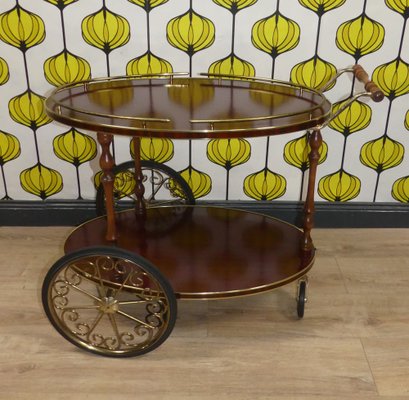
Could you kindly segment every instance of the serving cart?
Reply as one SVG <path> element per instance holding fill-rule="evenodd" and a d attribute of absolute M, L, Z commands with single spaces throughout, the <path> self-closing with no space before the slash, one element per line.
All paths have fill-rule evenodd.
<path fill-rule="evenodd" d="M 307 273 L 314 264 L 315 250 L 311 236 L 314 214 L 314 193 L 322 127 L 360 96 L 369 96 L 375 101 L 382 101 L 383 95 L 361 67 L 357 65 L 337 73 L 350 72 L 365 85 L 365 91 L 355 95 L 334 115 L 323 92 L 291 83 L 268 79 L 209 74 L 193 77 L 183 74 L 146 75 L 104 78 L 69 84 L 55 89 L 46 101 L 46 112 L 55 120 L 68 125 L 97 132 L 97 138 L 100 145 L 101 188 L 98 193 L 98 209 L 103 215 L 78 226 L 66 239 L 63 256 L 49 270 L 43 283 L 42 300 L 47 317 L 61 335 L 78 347 L 104 356 L 125 357 L 144 354 L 156 348 L 168 338 L 175 324 L 177 312 L 177 299 L 216 299 L 247 295 L 270 290 L 298 280 L 297 301 L 297 315 L 302 318 L 306 301 Z M 251 138 L 300 131 L 309 130 L 310 165 L 302 228 L 267 216 L 242 210 L 194 204 L 194 199 L 189 186 L 178 173 L 163 165 L 141 160 L 141 138 L 199 139 L 204 138 Z M 110 146 L 114 135 L 126 135 L 132 138 L 134 160 L 116 167 Z M 130 197 L 133 205 L 126 209 Z"/>

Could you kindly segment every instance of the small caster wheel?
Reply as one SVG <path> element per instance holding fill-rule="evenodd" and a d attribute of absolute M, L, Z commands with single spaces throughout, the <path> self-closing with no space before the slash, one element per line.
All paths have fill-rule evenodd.
<path fill-rule="evenodd" d="M 146 207 L 169 205 L 192 205 L 196 203 L 191 189 L 188 184 L 179 173 L 168 166 L 163 164 L 147 160 L 142 160 L 141 164 L 145 189 L 145 193 L 144 198 Z M 135 171 L 134 161 L 127 161 L 114 167 L 112 171 L 115 177 L 114 184 L 114 206 L 116 211 L 132 208 L 135 203 L 134 191 L 136 183 L 134 175 Z M 105 205 L 105 196 L 103 186 L 101 183 L 97 188 L 96 201 L 97 214 L 100 216 L 106 214 Z"/>
<path fill-rule="evenodd" d="M 305 304 L 307 302 L 306 291 L 307 285 L 307 281 L 304 277 L 304 279 L 302 279 L 298 282 L 297 299 L 296 297 L 297 305 L 297 314 L 299 318 L 303 318 L 304 314 Z"/>
<path fill-rule="evenodd" d="M 129 357 L 141 355 L 154 350 L 166 340 L 172 331 L 176 321 L 177 309 L 176 297 L 169 283 L 149 261 L 133 253 L 117 248 L 105 246 L 82 249 L 64 256 L 53 265 L 45 277 L 42 289 L 42 301 L 45 312 L 53 327 L 68 341 L 80 348 L 99 355 L 114 357 Z"/>

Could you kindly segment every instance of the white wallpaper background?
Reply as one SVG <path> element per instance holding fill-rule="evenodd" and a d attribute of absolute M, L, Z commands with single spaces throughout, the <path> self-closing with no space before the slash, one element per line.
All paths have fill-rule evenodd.
<path fill-rule="evenodd" d="M 51 121 L 44 112 L 42 100 L 55 86 L 92 77 L 159 72 L 186 71 L 193 75 L 203 71 L 276 78 L 321 88 L 337 70 L 359 62 L 386 94 L 385 100 L 378 104 L 365 100 L 355 103 L 323 131 L 324 144 L 318 173 L 317 200 L 409 203 L 409 34 L 408 30 L 409 0 L 9 0 L 0 2 L 0 197 L 3 201 L 53 199 L 92 199 L 95 195 L 95 176 L 99 170 L 95 133 L 76 130 Z M 190 185 L 196 198 L 224 200 L 300 200 L 303 190 L 303 178 L 308 167 L 305 131 L 292 134 L 248 140 L 192 141 L 144 141 L 144 158 L 162 161 L 181 173 Z M 362 90 L 362 85 L 343 75 L 325 95 L 334 103 L 344 100 L 354 91 Z M 129 139 L 115 138 L 115 158 L 117 163 L 130 160 Z"/>

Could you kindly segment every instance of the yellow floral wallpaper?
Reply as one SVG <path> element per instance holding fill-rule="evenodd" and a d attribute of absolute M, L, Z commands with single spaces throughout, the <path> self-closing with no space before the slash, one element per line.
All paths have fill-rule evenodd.
<path fill-rule="evenodd" d="M 43 98 L 56 86 L 93 77 L 183 71 L 193 75 L 204 72 L 266 77 L 294 82 L 325 91 L 336 111 L 354 93 L 363 87 L 351 77 L 341 77 L 336 84 L 326 85 L 337 70 L 358 63 L 362 64 L 386 95 L 385 101 L 379 104 L 357 100 L 340 113 L 323 132 L 316 200 L 335 202 L 359 201 L 409 203 L 409 47 L 409 0 L 45 0 L 2 0 L 0 4 L 0 196 L 2 200 L 93 199 L 99 175 L 95 134 L 54 123 L 44 112 Z M 308 167 L 306 131 L 271 138 L 186 141 L 162 139 L 142 139 L 143 159 L 165 163 L 181 173 L 188 183 L 197 199 L 238 200 L 276 200 L 297 201 L 303 197 L 305 177 Z M 133 155 L 127 138 L 114 138 L 113 151 L 117 163 L 130 160 Z M 194 100 L 199 104 L 207 100 L 205 95 Z"/>

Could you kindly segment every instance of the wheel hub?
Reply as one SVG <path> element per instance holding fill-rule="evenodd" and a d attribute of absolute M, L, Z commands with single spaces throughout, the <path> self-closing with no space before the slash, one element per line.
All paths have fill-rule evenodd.
<path fill-rule="evenodd" d="M 100 310 L 105 313 L 109 314 L 113 314 L 117 312 L 119 310 L 119 306 L 118 302 L 115 298 L 111 297 L 103 297 L 101 300 Z"/>

